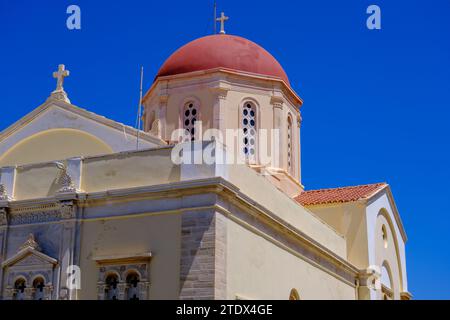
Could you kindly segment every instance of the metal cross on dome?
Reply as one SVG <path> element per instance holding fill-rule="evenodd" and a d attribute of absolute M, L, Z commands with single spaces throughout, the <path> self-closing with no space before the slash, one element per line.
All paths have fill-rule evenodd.
<path fill-rule="evenodd" d="M 227 16 L 225 16 L 224 12 L 221 12 L 221 16 L 220 18 L 216 18 L 216 21 L 220 22 L 221 24 L 220 34 L 225 34 L 225 21 L 229 20 L 229 17 Z"/>

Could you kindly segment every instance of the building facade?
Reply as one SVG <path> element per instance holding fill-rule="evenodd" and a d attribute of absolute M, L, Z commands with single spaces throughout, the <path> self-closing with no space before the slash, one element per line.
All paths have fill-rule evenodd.
<path fill-rule="evenodd" d="M 244 38 L 220 34 L 197 39 L 179 49 L 163 64 L 152 85 L 143 98 L 143 129 L 138 130 L 72 105 L 62 85 L 68 73 L 61 64 L 55 75 L 57 88 L 42 105 L 0 133 L 0 294 L 2 299 L 120 299 L 410 299 L 407 283 L 405 245 L 407 238 L 389 186 L 384 183 L 334 189 L 305 190 L 301 178 L 301 99 L 291 87 L 287 74 L 272 55 L 256 44 Z"/>

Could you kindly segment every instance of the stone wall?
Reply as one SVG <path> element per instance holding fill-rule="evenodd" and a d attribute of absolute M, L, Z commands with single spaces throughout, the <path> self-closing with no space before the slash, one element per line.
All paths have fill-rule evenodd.
<path fill-rule="evenodd" d="M 219 213 L 209 211 L 201 212 L 184 212 L 182 216 L 182 225 L 180 283 L 180 299 L 226 299 L 226 218 Z"/>

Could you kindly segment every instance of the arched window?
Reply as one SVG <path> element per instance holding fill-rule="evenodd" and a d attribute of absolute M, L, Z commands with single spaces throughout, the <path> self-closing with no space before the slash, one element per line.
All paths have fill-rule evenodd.
<path fill-rule="evenodd" d="M 25 279 L 21 278 L 20 278 L 15 281 L 14 286 L 15 291 L 13 297 L 14 300 L 24 300 L 25 298 L 25 293 L 26 283 Z"/>
<path fill-rule="evenodd" d="M 108 300 L 118 300 L 118 290 L 117 286 L 119 282 L 118 277 L 117 275 L 113 274 L 106 276 L 105 283 L 105 299 Z"/>
<path fill-rule="evenodd" d="M 257 127 L 256 120 L 257 122 L 256 113 L 256 108 L 254 104 L 250 102 L 246 102 L 243 107 L 242 112 L 242 119 L 243 141 L 243 153 L 245 158 L 250 161 L 256 161 L 257 131 Z"/>
<path fill-rule="evenodd" d="M 290 292 L 289 299 L 290 300 L 300 300 L 300 298 L 298 292 L 294 287 Z"/>
<path fill-rule="evenodd" d="M 293 163 L 292 144 L 292 117 L 290 116 L 288 116 L 287 131 L 287 166 L 288 172 L 292 174 Z"/>
<path fill-rule="evenodd" d="M 44 292 L 45 282 L 43 278 L 42 277 L 38 277 L 33 281 L 34 295 L 34 300 L 44 300 Z"/>
<path fill-rule="evenodd" d="M 128 275 L 126 279 L 127 287 L 127 299 L 130 300 L 139 300 L 139 297 L 138 284 L 140 280 L 139 276 L 135 273 L 133 272 L 129 274 Z"/>
<path fill-rule="evenodd" d="M 185 104 L 183 112 L 183 127 L 186 131 L 186 135 L 190 135 L 191 142 L 195 140 L 195 123 L 197 122 L 199 115 L 199 109 L 197 105 L 193 102 L 189 102 Z"/>

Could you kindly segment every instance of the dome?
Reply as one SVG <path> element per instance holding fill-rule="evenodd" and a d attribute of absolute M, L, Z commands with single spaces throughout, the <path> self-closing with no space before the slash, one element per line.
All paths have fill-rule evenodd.
<path fill-rule="evenodd" d="M 290 85 L 287 75 L 278 61 L 268 52 L 263 48 L 255 43 L 241 37 L 229 35 L 220 34 L 203 37 L 195 40 L 185 45 L 172 54 L 165 62 L 160 69 L 156 77 L 176 75 L 191 72 L 222 68 L 228 69 L 277 78 L 282 80 L 288 85 Z"/>

